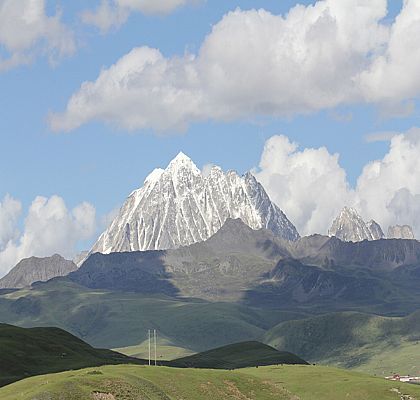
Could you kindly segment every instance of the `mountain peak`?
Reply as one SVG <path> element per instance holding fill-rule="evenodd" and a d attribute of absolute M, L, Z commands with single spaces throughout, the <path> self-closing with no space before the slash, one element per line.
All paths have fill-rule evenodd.
<path fill-rule="evenodd" d="M 411 226 L 407 225 L 396 225 L 394 226 L 390 226 L 388 229 L 388 238 L 401 239 L 415 239 L 415 237 Z"/>
<path fill-rule="evenodd" d="M 366 240 L 377 240 L 383 238 L 384 236 L 383 232 L 379 224 L 372 220 L 366 223 L 356 209 L 346 206 L 341 211 L 337 218 L 333 222 L 331 227 L 328 232 L 328 236 L 334 236 L 343 241 L 349 241 L 356 242 Z"/>
<path fill-rule="evenodd" d="M 275 235 L 288 240 L 297 240 L 299 235 L 296 229 L 283 212 L 272 202 L 262 186 L 250 175 L 239 176 L 236 172 L 225 172 L 218 167 L 213 167 L 208 176 L 204 176 L 189 157 L 180 152 L 169 164 L 165 170 L 156 169 L 147 178 L 143 187 L 134 191 L 134 195 L 130 195 L 116 217 L 108 228 L 100 237 L 93 247 L 91 251 L 105 253 L 125 251 L 173 249 L 206 240 L 220 229 L 228 218 L 240 219 L 248 226 L 253 229 L 265 228 L 271 230 Z"/>
<path fill-rule="evenodd" d="M 186 154 L 181 151 L 180 151 L 175 158 L 171 160 L 168 166 L 165 171 L 177 171 L 181 169 L 186 169 L 194 171 L 194 173 L 201 173 L 200 171 L 191 158 L 189 158 Z"/>

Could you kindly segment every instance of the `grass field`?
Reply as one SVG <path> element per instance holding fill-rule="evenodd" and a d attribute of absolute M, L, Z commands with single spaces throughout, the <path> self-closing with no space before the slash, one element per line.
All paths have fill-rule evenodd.
<path fill-rule="evenodd" d="M 382 317 L 373 315 L 350 312 L 335 313 L 282 323 L 270 330 L 264 337 L 264 342 L 280 350 L 288 350 L 313 363 L 319 363 L 354 369 L 380 375 L 390 375 L 393 371 L 403 374 L 420 375 L 420 312 L 401 318 Z"/>
<path fill-rule="evenodd" d="M 403 399 L 402 395 L 412 395 L 411 399 L 420 400 L 420 386 L 389 381 L 385 380 L 384 378 L 374 377 L 361 373 L 328 367 L 318 366 L 280 366 L 278 367 L 272 367 L 254 368 L 241 370 L 242 373 L 263 379 L 285 388 L 290 392 L 297 396 L 296 399 L 305 400 L 379 400 L 411 400 L 407 397 Z"/>
<path fill-rule="evenodd" d="M 157 342 L 157 360 L 171 360 L 192 355 L 195 353 L 190 350 L 174 345 L 170 340 L 163 338 L 158 337 Z M 149 354 L 148 339 L 137 345 L 131 346 L 113 349 L 113 350 L 128 356 L 141 358 L 148 359 Z"/>
<path fill-rule="evenodd" d="M 358 373 L 318 366 L 286 366 L 253 368 L 231 371 L 184 369 L 119 365 L 85 369 L 29 378 L 0 389 L 0 399 L 5 400 L 110 400 L 136 400 L 140 399 L 157 400 L 224 400 L 228 399 L 247 400 L 401 400 L 403 395 L 411 395 L 410 399 L 420 400 L 420 387 L 392 382 Z"/>
<path fill-rule="evenodd" d="M 235 372 L 227 371 L 192 370 L 161 367 L 112 366 L 93 369 L 88 369 L 30 378 L 0 389 L 0 399 L 5 400 L 16 400 L 19 393 L 19 400 L 100 400 L 104 399 L 109 400 L 119 399 L 130 400 L 146 399 L 151 400 L 173 400 L 177 399 L 208 400 L 243 399 L 274 400 L 288 400 L 292 398 L 286 390 L 274 387 L 269 383 L 260 378 Z M 103 394 L 102 398 L 99 393 Z"/>

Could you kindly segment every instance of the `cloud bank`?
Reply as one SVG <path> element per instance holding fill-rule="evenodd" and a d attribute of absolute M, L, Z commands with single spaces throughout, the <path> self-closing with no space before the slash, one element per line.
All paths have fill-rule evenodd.
<path fill-rule="evenodd" d="M 36 56 L 40 54 L 48 56 L 51 63 L 55 63 L 60 57 L 72 54 L 75 50 L 75 43 L 73 34 L 61 21 L 61 16 L 59 12 L 52 16 L 47 16 L 45 0 L 0 0 L 0 72 L 24 64 L 31 62 Z"/>
<path fill-rule="evenodd" d="M 380 223 L 385 232 L 390 225 L 401 224 L 412 225 L 417 238 L 420 238 L 420 181 L 417 174 L 420 169 L 420 128 L 413 128 L 407 132 L 390 137 L 390 147 L 387 153 L 382 159 L 373 161 L 367 164 L 359 177 L 355 188 L 351 187 L 347 180 L 345 171 L 339 164 L 339 156 L 328 152 L 325 147 L 300 149 L 298 144 L 291 142 L 286 136 L 274 136 L 266 142 L 258 168 L 254 172 L 257 178 L 263 185 L 274 202 L 280 206 L 302 234 L 326 233 L 331 223 L 343 206 L 348 205 L 356 208 L 366 220 L 373 219 Z"/>
<path fill-rule="evenodd" d="M 53 131 L 71 131 L 91 121 L 101 121 L 128 130 L 150 129 L 169 132 L 184 130 L 191 123 L 208 120 L 224 121 L 269 116 L 282 117 L 315 112 L 345 104 L 374 103 L 393 109 L 395 105 L 417 96 L 420 92 L 420 52 L 416 39 L 420 34 L 420 1 L 406 0 L 400 13 L 391 25 L 384 22 L 387 12 L 387 0 L 323 0 L 308 6 L 296 5 L 285 16 L 275 15 L 262 9 L 245 11 L 238 9 L 225 15 L 213 28 L 202 44 L 198 53 L 167 58 L 159 50 L 146 47 L 135 48 L 111 66 L 102 70 L 96 80 L 84 82 L 69 100 L 64 112 L 50 114 L 49 121 Z"/>
<path fill-rule="evenodd" d="M 19 231 L 19 222 L 22 210 L 22 206 L 20 202 L 7 195 L 0 203 L 0 277 L 4 275 L 23 258 L 34 256 L 43 257 L 58 253 L 65 257 L 71 257 L 75 255 L 77 243 L 81 240 L 89 239 L 95 232 L 95 210 L 93 206 L 85 202 L 70 210 L 66 206 L 64 200 L 58 196 L 47 198 L 39 196 L 34 199 L 25 218 L 22 232 Z"/>

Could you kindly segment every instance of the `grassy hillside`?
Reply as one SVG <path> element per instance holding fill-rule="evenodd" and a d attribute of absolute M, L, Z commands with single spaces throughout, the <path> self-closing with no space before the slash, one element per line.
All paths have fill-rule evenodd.
<path fill-rule="evenodd" d="M 29 376 L 80 368 L 109 364 L 118 364 L 131 362 L 142 363 L 142 360 L 135 360 L 109 350 L 95 349 L 79 339 L 61 329 L 53 328 L 36 328 L 26 329 L 0 323 L 0 386 Z"/>
<path fill-rule="evenodd" d="M 174 360 L 170 364 L 171 366 L 197 368 L 228 369 L 232 369 L 267 365 L 286 364 L 307 364 L 306 362 L 293 354 L 286 352 L 281 352 L 271 347 L 258 342 L 253 341 L 233 344 Z"/>
<path fill-rule="evenodd" d="M 299 317 L 300 314 L 281 311 L 262 310 L 231 303 L 214 303 L 192 299 L 177 299 L 162 295 L 149 295 L 88 289 L 73 283 L 64 281 L 53 281 L 46 284 L 40 284 L 31 289 L 25 289 L 0 295 L 0 321 L 24 327 L 39 326 L 56 326 L 66 330 L 94 346 L 104 348 L 120 348 L 138 345 L 147 339 L 147 329 L 157 329 L 159 337 L 169 340 L 173 346 L 180 347 L 193 352 L 201 351 L 236 342 L 260 339 L 269 328 L 284 320 Z"/>
<path fill-rule="evenodd" d="M 333 313 L 301 320 L 284 322 L 273 328 L 265 335 L 264 341 L 279 350 L 286 349 L 312 362 L 334 365 L 349 368 L 355 368 L 372 373 L 386 375 L 395 372 L 414 375 L 420 374 L 420 311 L 407 317 L 399 318 L 392 318 L 351 312 L 341 313 Z"/>
<path fill-rule="evenodd" d="M 158 336 L 157 341 L 157 360 L 172 360 L 194 354 L 192 351 L 175 345 L 169 340 Z M 148 359 L 148 339 L 137 345 L 112 349 L 118 352 L 129 356 L 141 358 Z"/>
<path fill-rule="evenodd" d="M 284 388 L 295 395 L 294 399 L 299 400 L 346 400 L 350 399 L 359 400 L 420 400 L 420 386 L 389 381 L 383 378 L 373 377 L 365 374 L 334 368 L 319 366 L 280 366 L 278 367 L 268 367 L 247 369 L 241 370 L 241 373 L 262 379 Z M 411 395 L 411 397 L 403 397 L 403 395 Z"/>
<path fill-rule="evenodd" d="M 18 393 L 20 400 L 44 399 L 53 400 L 114 400 L 118 399 L 131 400 L 145 399 L 154 400 L 168 400 L 172 399 L 199 400 L 253 399 L 264 400 L 291 400 L 292 396 L 284 389 L 274 387 L 260 378 L 245 375 L 231 371 L 190 370 L 162 367 L 147 367 L 117 366 L 75 371 L 27 379 L 0 389 L 0 399 L 5 400 L 15 400 Z"/>
<path fill-rule="evenodd" d="M 228 399 L 245 400 L 341 400 L 355 399 L 360 400 L 401 400 L 403 395 L 411 395 L 411 399 L 416 400 L 420 399 L 420 387 L 392 382 L 362 374 L 322 367 L 304 366 L 261 367 L 230 371 L 131 366 L 120 365 L 80 370 L 29 378 L 0 389 L 0 399 L 5 400 L 16 400 L 18 393 L 20 400 L 46 399 L 51 400 L 115 400 L 119 399 L 130 400 L 146 399 L 155 400 L 183 399 L 188 400 L 224 400 Z"/>

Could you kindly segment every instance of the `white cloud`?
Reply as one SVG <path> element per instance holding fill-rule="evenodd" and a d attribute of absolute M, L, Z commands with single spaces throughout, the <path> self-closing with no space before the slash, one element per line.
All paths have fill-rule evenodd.
<path fill-rule="evenodd" d="M 364 215 L 378 220 L 386 229 L 388 225 L 398 224 L 413 224 L 418 237 L 420 237 L 420 227 L 418 223 L 417 210 L 412 206 L 415 202 L 416 196 L 420 195 L 420 181 L 417 174 L 420 169 L 420 128 L 413 128 L 406 133 L 394 136 L 390 142 L 390 148 L 388 152 L 382 159 L 371 162 L 365 166 L 362 173 L 357 182 L 356 190 L 358 195 L 357 206 Z M 406 203 L 406 209 L 403 214 L 401 204 Z"/>
<path fill-rule="evenodd" d="M 71 258 L 76 252 L 76 246 L 79 241 L 90 238 L 95 232 L 95 209 L 88 203 L 83 203 L 71 210 L 67 209 L 63 199 L 57 196 L 47 198 L 39 196 L 35 198 L 30 207 L 24 222 L 23 232 L 18 233 L 18 218 L 21 208 L 20 203 L 7 195 L 0 206 L 0 236 L 2 243 L 0 250 L 0 276 L 4 275 L 18 262 L 23 258 L 33 256 L 43 257 L 58 253 L 65 257 Z M 3 225 L 3 220 L 10 223 Z"/>
<path fill-rule="evenodd" d="M 281 117 L 333 108 L 339 105 L 363 102 L 372 102 L 405 114 L 413 111 L 410 99 L 420 94 L 420 52 L 416 40 L 420 26 L 420 3 L 415 0 L 406 0 L 400 14 L 391 26 L 383 21 L 387 14 L 387 0 L 324 0 L 308 6 L 296 5 L 286 16 L 276 15 L 262 9 L 245 11 L 238 9 L 225 15 L 213 28 L 202 44 L 198 53 L 168 58 L 155 49 L 145 47 L 135 48 L 110 67 L 102 70 L 96 81 L 83 83 L 70 99 L 64 112 L 50 115 L 50 124 L 54 131 L 69 131 L 93 120 L 100 120 L 128 130 L 147 129 L 177 131 L 185 129 L 190 123 L 212 119 L 217 120 L 249 119 L 258 116 L 270 116 Z M 406 105 L 398 108 L 395 99 Z"/>
<path fill-rule="evenodd" d="M 403 7 L 390 29 L 390 35 L 385 47 L 385 51 L 375 57 L 369 68 L 360 74 L 360 82 L 364 96 L 370 101 L 390 101 L 391 103 L 413 97 L 418 96 L 420 89 L 420 76 L 418 72 L 420 69 L 420 51 L 418 43 L 418 39 L 420 36 L 420 2 L 417 0 L 404 0 Z"/>
<path fill-rule="evenodd" d="M 21 213 L 22 206 L 20 202 L 14 199 L 10 196 L 6 195 L 2 202 L 0 202 L 0 251 L 2 251 L 7 243 L 11 240 L 15 239 L 18 235 L 17 222 L 19 217 Z"/>
<path fill-rule="evenodd" d="M 340 209 L 346 205 L 355 207 L 366 220 L 375 219 L 386 232 L 389 225 L 402 224 L 412 225 L 417 237 L 420 238 L 420 181 L 417 174 L 420 169 L 420 128 L 412 128 L 408 132 L 390 137 L 390 149 L 382 159 L 373 161 L 367 164 L 359 177 L 355 188 L 351 188 L 346 178 L 345 172 L 338 162 L 338 155 L 330 154 L 326 148 L 300 150 L 297 145 L 284 136 L 274 136 L 267 141 L 258 168 L 255 172 L 257 179 L 263 184 L 273 201 L 281 207 L 302 234 L 325 233 Z"/>
<path fill-rule="evenodd" d="M 261 182 L 273 201 L 281 207 L 289 218 L 296 226 L 300 233 L 304 235 L 311 234 L 316 232 L 325 233 L 330 223 L 344 205 L 353 200 L 354 195 L 347 182 L 345 171 L 338 165 L 339 158 L 337 154 L 330 154 L 326 148 L 299 150 L 297 144 L 291 142 L 286 136 L 274 136 L 266 142 L 259 166 L 259 170 L 254 172 L 257 179 Z"/>
<path fill-rule="evenodd" d="M 0 49 L 7 55 L 4 57 L 0 56 L 0 71 L 9 69 L 18 65 L 28 63 L 38 54 L 47 54 L 52 64 L 60 57 L 74 53 L 75 48 L 75 44 L 72 32 L 61 23 L 61 16 L 59 12 L 52 16 L 46 14 L 45 0 L 0 0 Z"/>
<path fill-rule="evenodd" d="M 95 10 L 87 10 L 83 12 L 81 16 L 84 23 L 95 26 L 103 32 L 105 32 L 112 28 L 117 28 L 123 24 L 131 13 L 136 11 L 145 14 L 167 14 L 184 5 L 194 2 L 198 0 L 102 0 Z"/>

